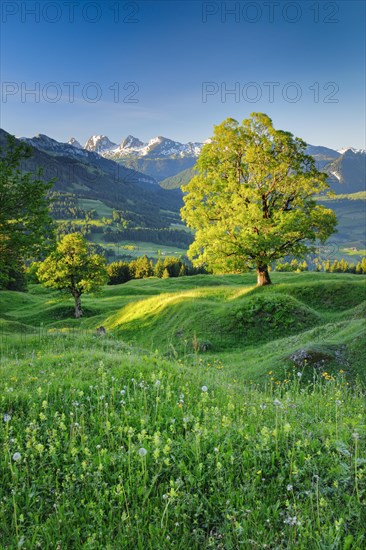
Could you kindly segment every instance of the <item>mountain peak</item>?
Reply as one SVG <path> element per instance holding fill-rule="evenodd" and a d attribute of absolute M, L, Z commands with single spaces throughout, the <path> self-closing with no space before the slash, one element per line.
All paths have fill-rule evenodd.
<path fill-rule="evenodd" d="M 346 147 L 339 150 L 337 151 L 341 154 L 355 154 L 360 153 L 365 154 L 366 152 L 366 150 L 364 149 L 358 149 L 351 147 Z"/>
<path fill-rule="evenodd" d="M 130 148 L 143 147 L 144 145 L 144 143 L 137 138 L 131 135 L 128 135 L 123 141 L 121 145 L 122 148 L 125 149 Z"/>
<path fill-rule="evenodd" d="M 103 152 L 114 148 L 118 145 L 112 142 L 111 142 L 107 136 L 103 135 L 94 135 L 89 138 L 84 147 L 85 150 L 91 151 L 98 152 Z"/>
<path fill-rule="evenodd" d="M 82 145 L 73 137 L 72 137 L 68 140 L 67 144 L 77 148 L 80 149 L 82 149 Z"/>

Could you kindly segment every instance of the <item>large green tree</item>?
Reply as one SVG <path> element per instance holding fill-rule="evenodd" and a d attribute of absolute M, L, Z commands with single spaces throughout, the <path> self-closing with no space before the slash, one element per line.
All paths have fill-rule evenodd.
<path fill-rule="evenodd" d="M 47 196 L 47 192 L 54 182 L 45 183 L 41 178 L 42 174 L 41 169 L 32 173 L 22 171 L 22 162 L 32 155 L 32 149 L 27 145 L 16 140 L 14 136 L 1 133 L 0 162 L 0 287 L 6 287 L 11 281 L 13 275 L 18 271 L 22 260 L 28 257 L 33 257 L 41 254 L 50 243 L 50 239 L 53 235 L 53 223 L 49 213 Z"/>
<path fill-rule="evenodd" d="M 271 284 L 268 268 L 271 262 L 290 254 L 302 258 L 316 240 L 323 242 L 335 231 L 336 217 L 333 211 L 317 204 L 314 196 L 328 190 L 326 175 L 316 169 L 313 158 L 305 153 L 306 143 L 288 132 L 275 129 L 270 118 L 263 113 L 252 113 L 251 117 L 243 121 L 242 125 L 230 118 L 214 128 L 214 134 L 210 143 L 204 146 L 196 165 L 196 176 L 183 188 L 185 204 L 181 211 L 182 217 L 195 232 L 195 239 L 188 252 L 196 265 L 205 264 L 216 272 L 240 272 L 256 267 L 258 285 Z"/>
<path fill-rule="evenodd" d="M 77 233 L 73 233 L 65 236 L 57 245 L 56 250 L 47 257 L 40 265 L 37 272 L 38 278 L 45 286 L 69 292 L 74 297 L 75 303 L 75 317 L 78 318 L 83 315 L 81 304 L 81 294 L 98 291 L 107 281 L 108 277 L 106 265 L 104 257 L 97 254 L 90 254 L 87 243 L 83 237 Z"/>

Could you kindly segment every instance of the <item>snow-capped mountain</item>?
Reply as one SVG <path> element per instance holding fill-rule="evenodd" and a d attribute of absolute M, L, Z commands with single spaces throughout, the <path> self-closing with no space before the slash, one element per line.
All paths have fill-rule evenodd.
<path fill-rule="evenodd" d="M 107 136 L 101 135 L 94 135 L 96 136 L 91 136 L 84 146 L 84 149 L 102 154 L 118 146 L 112 142 L 111 142 Z"/>
<path fill-rule="evenodd" d="M 72 137 L 68 140 L 67 144 L 71 145 L 79 149 L 81 149 L 83 148 L 81 144 L 73 137 Z"/>
<path fill-rule="evenodd" d="M 346 147 L 339 150 L 338 149 L 338 153 L 343 154 L 347 152 L 348 151 L 352 151 L 352 152 L 357 154 L 358 153 L 364 154 L 366 153 L 366 149 L 358 149 L 351 147 Z"/>
<path fill-rule="evenodd" d="M 84 147 L 84 149 L 97 152 L 103 156 L 114 159 L 120 159 L 124 157 L 130 157 L 169 158 L 198 157 L 201 151 L 203 144 L 198 142 L 185 144 L 160 136 L 154 137 L 145 143 L 130 134 L 118 145 L 110 141 L 107 136 L 100 135 L 96 135 L 90 137 Z"/>
<path fill-rule="evenodd" d="M 20 137 L 19 140 L 27 143 L 36 149 L 54 157 L 58 157 L 66 159 L 66 163 L 72 160 L 91 166 L 96 173 L 101 170 L 118 179 L 126 172 L 128 178 L 143 183 L 157 185 L 155 179 L 147 174 L 144 174 L 133 169 L 133 167 L 126 167 L 121 164 L 117 164 L 110 159 L 105 158 L 96 152 L 82 148 L 75 138 L 71 138 L 68 143 L 59 142 L 43 134 L 39 134 L 31 138 Z"/>

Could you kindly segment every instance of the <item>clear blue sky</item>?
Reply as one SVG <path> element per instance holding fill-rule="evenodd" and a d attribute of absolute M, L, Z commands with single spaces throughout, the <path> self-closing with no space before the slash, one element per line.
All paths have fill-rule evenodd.
<path fill-rule="evenodd" d="M 145 141 L 159 134 L 180 141 L 202 141 L 211 135 L 213 126 L 229 116 L 241 121 L 253 111 L 265 112 L 273 119 L 275 127 L 290 131 L 312 144 L 338 148 L 345 146 L 365 147 L 365 3 L 361 1 L 258 1 L 254 2 L 146 1 L 129 2 L 115 0 L 93 1 L 8 1 L 2 0 L 1 77 L 3 83 L 1 105 L 1 127 L 18 136 L 31 136 L 41 132 L 63 142 L 73 135 L 83 144 L 91 134 L 106 134 L 112 141 L 119 142 L 130 133 Z"/>

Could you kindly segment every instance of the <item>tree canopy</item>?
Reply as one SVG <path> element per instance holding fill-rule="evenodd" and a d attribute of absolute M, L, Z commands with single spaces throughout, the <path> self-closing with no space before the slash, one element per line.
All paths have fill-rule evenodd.
<path fill-rule="evenodd" d="M 243 121 L 242 125 L 230 118 L 214 128 L 214 134 L 209 143 L 205 144 L 196 165 L 196 174 L 183 189 L 185 203 L 181 213 L 188 226 L 196 230 L 194 243 L 189 248 L 188 255 L 196 265 L 205 264 L 215 272 L 240 272 L 256 267 L 259 285 L 271 283 L 267 268 L 271 262 L 288 255 L 303 257 L 316 240 L 323 242 L 335 231 L 336 217 L 333 211 L 317 204 L 315 196 L 327 191 L 326 175 L 317 170 L 313 158 L 305 153 L 306 143 L 288 132 L 275 129 L 270 118 L 263 113 L 252 113 L 251 117 Z"/>
<path fill-rule="evenodd" d="M 75 301 L 75 318 L 82 317 L 83 313 L 81 306 L 81 295 L 85 293 L 94 292 L 98 290 L 107 282 L 108 276 L 104 257 L 97 254 L 90 254 L 87 243 L 83 237 L 77 233 L 73 233 L 65 236 L 57 245 L 56 250 L 47 257 L 40 265 L 37 272 L 39 280 L 46 286 L 52 288 L 66 291 L 71 293 Z"/>
<path fill-rule="evenodd" d="M 27 257 L 35 256 L 45 250 L 53 236 L 53 222 L 50 216 L 48 207 L 47 192 L 54 182 L 45 183 L 41 178 L 42 173 L 40 169 L 34 173 L 23 172 L 21 166 L 22 161 L 32 155 L 32 149 L 27 145 L 16 140 L 14 136 L 7 135 L 7 144 L 0 149 L 0 286 L 7 286 L 12 278 L 12 274 L 18 270 L 20 261 Z"/>

